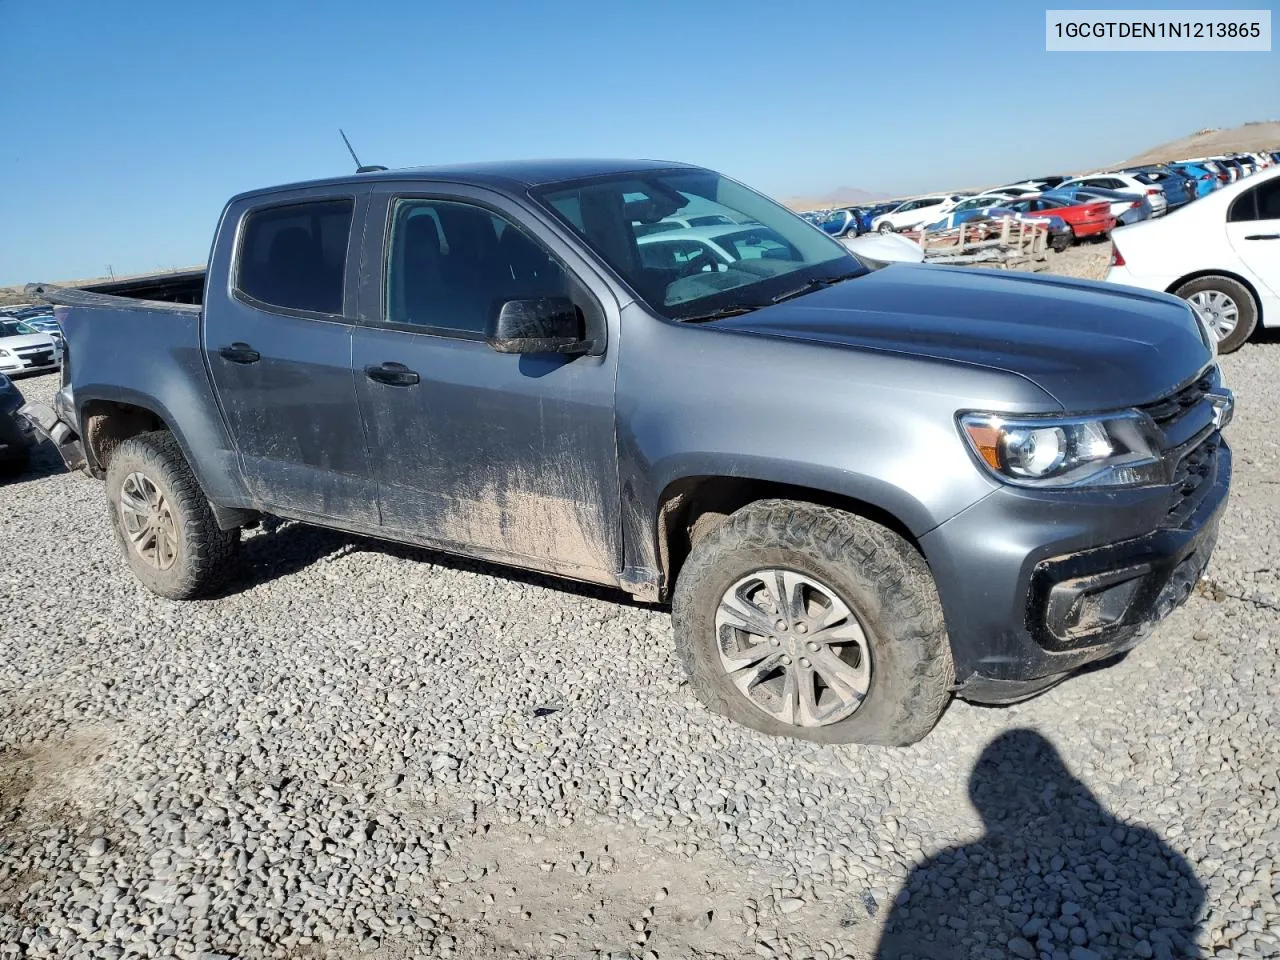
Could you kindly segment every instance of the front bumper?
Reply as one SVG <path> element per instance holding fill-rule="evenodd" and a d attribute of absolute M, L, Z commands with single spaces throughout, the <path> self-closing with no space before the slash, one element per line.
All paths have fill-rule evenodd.
<path fill-rule="evenodd" d="M 1219 520 L 1227 502 L 1232 465 L 1230 448 L 1219 435 L 1205 466 L 1194 509 L 1170 510 L 1170 487 L 1051 494 L 1003 487 L 922 538 L 921 544 L 934 571 L 952 645 L 959 695 L 983 702 L 1009 702 L 1046 688 L 1081 666 L 1132 648 L 1189 596 L 1208 563 L 1216 541 Z"/>

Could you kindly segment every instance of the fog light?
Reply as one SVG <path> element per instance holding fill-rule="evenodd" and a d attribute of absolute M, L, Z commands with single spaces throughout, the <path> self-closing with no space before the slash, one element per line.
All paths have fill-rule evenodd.
<path fill-rule="evenodd" d="M 1150 565 L 1144 564 L 1107 573 L 1073 579 L 1057 584 L 1050 590 L 1046 611 L 1046 625 L 1050 633 L 1060 641 L 1071 641 L 1122 622 L 1128 611 L 1145 575 L 1150 572 Z"/>

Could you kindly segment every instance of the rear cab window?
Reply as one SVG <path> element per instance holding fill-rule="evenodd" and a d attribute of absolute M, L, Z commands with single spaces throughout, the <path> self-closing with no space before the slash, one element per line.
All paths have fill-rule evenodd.
<path fill-rule="evenodd" d="M 250 210 L 243 218 L 235 261 L 234 290 L 239 297 L 262 309 L 330 316 L 343 314 L 346 269 L 354 205 L 352 198 L 328 198 L 319 200 L 264 206 Z"/>

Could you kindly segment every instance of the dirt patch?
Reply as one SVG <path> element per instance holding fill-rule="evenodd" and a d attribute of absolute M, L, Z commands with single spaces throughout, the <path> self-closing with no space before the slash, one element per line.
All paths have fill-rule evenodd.
<path fill-rule="evenodd" d="M 100 728 L 89 728 L 63 740 L 16 746 L 0 750 L 0 847 L 0 903 L 14 902 L 43 875 L 41 870 L 7 857 L 7 849 L 26 849 L 30 844 L 17 842 L 19 835 L 51 832 L 63 839 L 87 832 L 86 811 L 94 807 L 106 794 L 101 773 L 101 761 L 111 741 L 109 732 Z"/>
<path fill-rule="evenodd" d="M 798 956 L 829 952 L 828 956 L 860 955 L 870 931 L 854 930 L 860 919 L 836 897 L 830 902 L 783 901 L 787 912 L 780 912 L 773 887 L 782 879 L 762 870 L 742 870 L 717 853 L 644 834 L 640 830 L 610 821 L 534 831 L 518 826 L 481 827 L 467 843 L 452 850 L 433 877 L 442 909 L 461 956 L 577 956 L 599 951 L 640 955 L 651 951 L 658 957 L 735 957 L 753 954 L 756 943 L 773 943 Z"/>

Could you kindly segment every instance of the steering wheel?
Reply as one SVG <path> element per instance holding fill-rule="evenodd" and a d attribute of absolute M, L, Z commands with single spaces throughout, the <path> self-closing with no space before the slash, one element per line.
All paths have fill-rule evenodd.
<path fill-rule="evenodd" d="M 702 247 L 680 267 L 679 277 L 684 278 L 702 272 L 706 267 L 710 267 L 710 272 L 718 272 L 718 262 L 708 247 Z"/>

